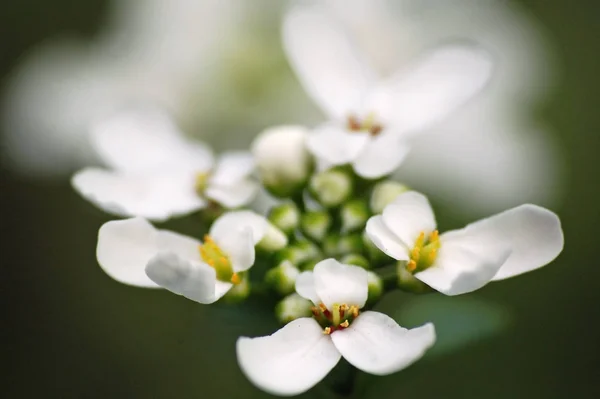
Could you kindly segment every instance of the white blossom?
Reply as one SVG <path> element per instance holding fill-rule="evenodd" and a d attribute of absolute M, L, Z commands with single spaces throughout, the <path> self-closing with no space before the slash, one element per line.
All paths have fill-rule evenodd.
<path fill-rule="evenodd" d="M 84 197 L 105 211 L 122 216 L 138 216 L 159 221 L 205 208 L 210 200 L 228 208 L 235 208 L 250 203 L 259 186 L 250 177 L 254 166 L 251 154 L 244 152 L 225 152 L 215 163 L 212 151 L 203 143 L 185 139 L 167 115 L 148 109 L 120 113 L 98 124 L 92 131 L 92 143 L 100 157 L 111 170 L 89 167 L 75 174 L 72 179 L 73 187 Z"/>
<path fill-rule="evenodd" d="M 518 275 L 541 267 L 552 261 L 562 251 L 564 240 L 560 222 L 555 213 L 535 205 L 525 204 L 471 224 L 462 229 L 438 234 L 434 214 L 426 197 L 419 193 L 410 191 L 402 194 L 384 209 L 382 214 L 370 218 L 367 224 L 366 232 L 375 245 L 392 258 L 408 262 L 406 268 L 416 278 L 436 290 L 448 295 L 459 295 L 479 289 L 490 281 L 500 280 Z"/>
<path fill-rule="evenodd" d="M 119 282 L 135 286 L 153 288 L 161 287 L 200 303 L 206 304 L 215 302 L 228 292 L 234 285 L 242 282 L 239 273 L 247 271 L 255 262 L 255 247 L 267 233 L 267 220 L 251 211 L 236 211 L 226 213 L 216 220 L 203 242 L 190 237 L 166 230 L 158 230 L 142 217 L 107 222 L 100 228 L 98 236 L 97 257 L 99 264 L 108 275 Z"/>
<path fill-rule="evenodd" d="M 422 57 L 410 68 L 400 70 L 385 79 L 380 79 L 336 20 L 321 6 L 296 6 L 286 16 L 283 29 L 284 45 L 291 63 L 306 90 L 329 117 L 330 121 L 316 128 L 308 141 L 308 148 L 328 165 L 338 165 L 351 163 L 356 173 L 365 178 L 377 178 L 392 172 L 401 164 L 409 149 L 406 139 L 411 135 L 426 128 L 442 119 L 481 90 L 490 77 L 492 65 L 489 55 L 474 45 L 450 45 L 439 48 Z"/>
<path fill-rule="evenodd" d="M 241 369 L 252 382 L 260 388 L 273 394 L 289 396 L 305 392 L 326 376 L 342 357 L 359 369 L 372 374 L 385 375 L 401 370 L 419 359 L 435 341 L 434 325 L 429 324 L 409 330 L 401 327 L 392 319 L 384 314 L 372 311 L 359 312 L 368 299 L 368 273 L 359 267 L 342 264 L 330 258 L 317 264 L 312 272 L 304 272 L 297 278 L 296 287 L 298 294 L 314 303 L 313 318 L 305 317 L 294 320 L 272 335 L 258 338 L 240 337 L 237 342 L 237 356 Z"/>

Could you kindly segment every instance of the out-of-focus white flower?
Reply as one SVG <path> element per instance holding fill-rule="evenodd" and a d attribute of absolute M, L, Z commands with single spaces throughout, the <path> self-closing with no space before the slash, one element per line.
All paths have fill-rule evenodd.
<path fill-rule="evenodd" d="M 252 8 L 238 2 L 225 0 L 173 0 L 115 1 L 106 24 L 93 41 L 59 39 L 42 43 L 28 54 L 10 78 L 4 95 L 1 113 L 5 158 L 15 169 L 29 174 L 50 176 L 70 173 L 78 167 L 94 163 L 94 157 L 87 138 L 90 127 L 96 120 L 138 103 L 149 103 L 168 110 L 181 122 L 189 123 L 194 116 L 204 120 L 217 111 L 199 98 L 211 98 L 210 104 L 216 103 L 223 94 L 223 64 L 228 61 L 226 53 L 238 51 L 239 33 L 248 27 Z"/>
<path fill-rule="evenodd" d="M 469 0 L 327 0 L 327 4 L 353 35 L 359 48 L 366 53 L 380 73 L 387 74 L 408 63 L 426 50 L 455 39 L 465 39 L 479 43 L 494 56 L 494 77 L 479 96 L 427 132 L 426 139 L 416 141 L 397 175 L 403 182 L 430 194 L 438 200 L 459 206 L 471 214 L 485 215 L 528 201 L 551 207 L 560 197 L 562 160 L 557 144 L 547 132 L 548 128 L 533 119 L 534 104 L 555 86 L 556 64 L 541 25 L 515 2 L 488 0 L 475 1 Z"/>
<path fill-rule="evenodd" d="M 402 328 L 391 318 L 381 313 L 371 311 L 359 312 L 368 299 L 368 281 L 367 272 L 359 267 L 341 264 L 331 258 L 318 263 L 312 272 L 303 272 L 296 281 L 296 291 L 303 297 L 311 300 L 315 305 L 312 318 L 307 317 L 296 319 L 272 335 L 258 338 L 240 337 L 237 343 L 237 356 L 241 369 L 252 382 L 265 391 L 279 395 L 295 395 L 308 390 L 322 379 L 338 362 L 342 356 L 355 367 L 372 374 L 385 375 L 401 370 L 419 359 L 435 341 L 434 325 L 429 324 L 410 330 Z"/>
<path fill-rule="evenodd" d="M 408 192 L 401 195 L 384 209 L 382 215 L 372 217 L 367 223 L 366 232 L 375 245 L 392 258 L 407 262 L 406 270 L 419 280 L 434 289 L 447 295 L 457 295 L 467 293 L 480 288 L 491 281 L 501 280 L 540 268 L 553 260 L 562 251 L 564 240 L 560 222 L 556 214 L 546 209 L 530 204 L 522 205 L 468 225 L 462 229 L 438 235 L 434 214 L 426 197 L 416 192 Z"/>
<path fill-rule="evenodd" d="M 265 187 L 275 195 L 283 197 L 288 197 L 302 190 L 307 181 L 313 165 L 312 159 L 306 147 L 308 132 L 303 126 L 281 126 L 268 129 L 259 134 L 252 144 L 252 152 L 262 181 Z"/>
<path fill-rule="evenodd" d="M 308 147 L 315 155 L 330 165 L 352 164 L 356 173 L 365 178 L 377 178 L 390 173 L 396 169 L 408 153 L 406 139 L 409 134 L 420 131 L 445 117 L 477 93 L 489 79 L 492 68 L 491 58 L 478 47 L 458 44 L 445 46 L 431 52 L 410 68 L 398 71 L 385 79 L 378 79 L 376 74 L 335 19 L 328 13 L 326 8 L 318 6 L 298 6 L 291 9 L 286 16 L 283 28 L 284 45 L 292 65 L 306 90 L 328 115 L 332 121 L 318 127 L 308 140 Z"/>
<path fill-rule="evenodd" d="M 233 285 L 242 282 L 239 274 L 247 270 L 254 264 L 255 248 L 266 236 L 268 222 L 262 217 L 249 211 L 228 212 L 216 220 L 202 243 L 196 239 L 165 230 L 157 230 L 143 218 L 136 218 L 107 222 L 100 228 L 98 236 L 97 255 L 98 262 L 104 271 L 115 280 L 127 284 L 141 287 L 156 288 L 161 287 L 195 301 L 206 304 L 215 302 L 228 292 Z"/>
<path fill-rule="evenodd" d="M 186 140 L 166 115 L 147 110 L 131 112 L 121 113 L 97 125 L 92 132 L 91 141 L 99 156 L 112 170 L 86 168 L 73 175 L 72 184 L 78 192 L 103 210 L 122 216 L 139 216 L 153 220 L 164 220 L 170 217 L 189 213 L 205 207 L 209 199 L 227 208 L 235 208 L 250 203 L 258 188 L 258 184 L 249 178 L 254 164 L 250 153 L 234 152 L 224 153 L 215 163 L 211 150 L 202 143 Z"/>

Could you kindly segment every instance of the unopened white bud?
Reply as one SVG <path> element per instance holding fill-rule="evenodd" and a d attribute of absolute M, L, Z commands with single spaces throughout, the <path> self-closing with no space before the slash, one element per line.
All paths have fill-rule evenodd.
<path fill-rule="evenodd" d="M 384 208 L 393 201 L 401 194 L 409 190 L 409 188 L 401 183 L 390 180 L 386 180 L 376 184 L 374 187 L 371 195 L 370 204 L 371 211 L 375 214 L 382 213 Z"/>
<path fill-rule="evenodd" d="M 286 202 L 272 208 L 268 217 L 269 221 L 287 235 L 291 235 L 300 224 L 300 212 L 298 208 L 294 203 Z"/>
<path fill-rule="evenodd" d="M 308 130 L 300 126 L 280 126 L 264 130 L 252 143 L 251 151 L 254 156 L 257 168 L 264 186 L 274 195 L 280 197 L 289 197 L 301 191 L 306 183 L 313 167 L 313 160 L 306 147 L 306 139 L 308 135 Z"/>
<path fill-rule="evenodd" d="M 277 319 L 282 323 L 286 324 L 299 318 L 311 316 L 312 312 L 311 309 L 313 305 L 310 301 L 302 297 L 296 293 L 287 296 L 276 305 L 275 311 Z"/>
<path fill-rule="evenodd" d="M 312 194 L 319 203 L 325 207 L 330 208 L 338 206 L 347 200 L 350 196 L 352 192 L 352 177 L 345 171 L 335 169 L 331 169 L 318 173 L 311 178 L 309 187 Z"/>
<path fill-rule="evenodd" d="M 370 216 L 369 210 L 365 200 L 356 199 L 348 202 L 343 205 L 340 211 L 340 214 L 342 222 L 342 232 L 345 233 L 361 230 L 365 226 L 367 221 Z"/>
<path fill-rule="evenodd" d="M 289 260 L 285 260 L 276 267 L 273 268 L 268 271 L 265 276 L 265 281 L 277 292 L 282 295 L 286 295 L 294 292 L 296 280 L 300 272 Z"/>
<path fill-rule="evenodd" d="M 287 236 L 278 228 L 268 221 L 265 233 L 263 237 L 256 246 L 257 248 L 266 252 L 272 252 L 277 251 L 287 246 L 288 242 Z"/>
<path fill-rule="evenodd" d="M 383 292 L 383 280 L 376 273 L 370 271 L 367 272 L 368 288 L 368 297 L 367 302 L 372 303 L 378 300 L 382 296 Z"/>
<path fill-rule="evenodd" d="M 332 222 L 331 215 L 326 211 L 306 211 L 301 218 L 301 228 L 303 233 L 307 236 L 315 240 L 320 241 L 324 239 L 328 232 Z"/>

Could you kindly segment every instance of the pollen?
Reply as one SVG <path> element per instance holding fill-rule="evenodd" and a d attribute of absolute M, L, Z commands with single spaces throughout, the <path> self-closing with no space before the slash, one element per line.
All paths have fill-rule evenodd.
<path fill-rule="evenodd" d="M 359 315 L 359 309 L 356 305 L 338 304 L 333 304 L 330 310 L 322 302 L 318 305 L 311 308 L 314 319 L 323 327 L 323 333 L 328 335 L 336 331 L 348 328 L 351 324 Z"/>
<path fill-rule="evenodd" d="M 354 115 L 349 115 L 347 119 L 347 126 L 348 130 L 355 132 L 368 132 L 372 136 L 376 136 L 380 134 L 383 129 L 382 125 L 376 122 L 375 115 L 371 113 L 366 117 L 362 120 Z"/>
<path fill-rule="evenodd" d="M 205 191 L 208 185 L 208 181 L 211 175 L 207 172 L 201 172 L 196 174 L 195 183 L 194 187 L 197 193 L 201 195 L 204 194 Z"/>
<path fill-rule="evenodd" d="M 432 266 L 437 258 L 438 252 L 441 245 L 438 231 L 436 230 L 427 235 L 424 231 L 420 232 L 410 253 L 410 259 L 406 266 L 406 270 L 412 273 L 424 270 Z"/>
<path fill-rule="evenodd" d="M 204 235 L 204 243 L 199 246 L 199 252 L 202 260 L 211 267 L 215 269 L 217 278 L 218 280 L 226 282 L 231 282 L 238 285 L 241 281 L 240 276 L 233 272 L 231 261 L 227 255 L 209 235 Z"/>

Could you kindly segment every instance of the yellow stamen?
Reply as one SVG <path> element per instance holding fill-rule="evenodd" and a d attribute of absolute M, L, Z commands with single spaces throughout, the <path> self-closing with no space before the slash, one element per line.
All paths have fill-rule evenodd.
<path fill-rule="evenodd" d="M 417 264 L 414 260 L 410 260 L 407 265 L 406 268 L 409 272 L 414 272 L 412 271 L 416 270 Z"/>
<path fill-rule="evenodd" d="M 236 285 L 240 283 L 241 283 L 241 279 L 239 275 L 237 273 L 233 273 L 232 277 L 231 278 L 231 284 L 232 282 L 235 286 Z"/>
<path fill-rule="evenodd" d="M 330 327 L 326 327 L 323 332 L 323 333 L 327 335 L 331 334 L 331 329 Z"/>
<path fill-rule="evenodd" d="M 350 321 L 346 320 L 344 322 L 340 324 L 340 327 L 347 328 L 349 326 L 349 322 Z"/>

